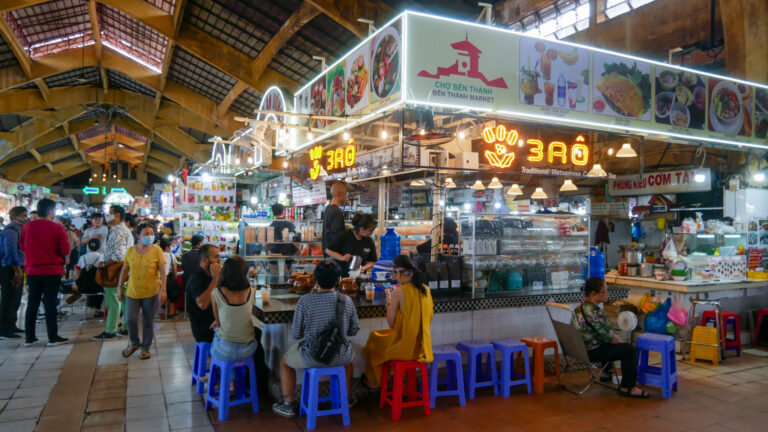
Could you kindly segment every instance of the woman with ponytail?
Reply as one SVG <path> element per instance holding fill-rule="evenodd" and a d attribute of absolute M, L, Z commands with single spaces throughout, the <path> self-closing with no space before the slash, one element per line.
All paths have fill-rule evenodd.
<path fill-rule="evenodd" d="M 369 387 L 379 387 L 383 364 L 391 360 L 395 360 L 429 362 L 433 362 L 430 328 L 433 312 L 433 303 L 429 289 L 425 285 L 425 278 L 421 271 L 413 265 L 409 257 L 401 254 L 392 260 L 393 276 L 400 286 L 387 292 L 386 302 L 387 310 L 387 318 L 390 328 L 372 332 L 362 353 L 366 359 L 366 377 Z"/>

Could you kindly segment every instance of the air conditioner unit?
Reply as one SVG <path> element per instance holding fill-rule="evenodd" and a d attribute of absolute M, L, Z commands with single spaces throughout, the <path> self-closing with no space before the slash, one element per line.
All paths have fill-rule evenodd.
<path fill-rule="evenodd" d="M 459 169 L 479 169 L 479 154 L 476 152 L 459 152 L 461 153 L 456 153 L 455 158 L 453 161 L 453 167 Z"/>
<path fill-rule="evenodd" d="M 432 149 L 422 149 L 420 156 L 420 167 L 427 167 L 442 168 L 448 166 L 448 154 L 447 150 L 440 148 L 436 148 Z"/>

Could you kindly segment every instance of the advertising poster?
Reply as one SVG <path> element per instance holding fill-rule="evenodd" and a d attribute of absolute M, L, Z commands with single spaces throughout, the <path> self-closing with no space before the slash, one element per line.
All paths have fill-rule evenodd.
<path fill-rule="evenodd" d="M 326 81 L 325 77 L 322 77 L 314 82 L 309 88 L 309 98 L 310 114 L 319 116 L 323 116 L 327 115 L 326 106 L 327 97 L 326 90 Z M 324 128 L 326 125 L 326 120 L 322 119 L 314 119 L 312 126 L 314 128 Z"/>
<path fill-rule="evenodd" d="M 655 122 L 676 127 L 704 130 L 706 123 L 706 102 L 707 98 L 706 83 L 706 77 L 691 72 L 665 68 L 656 66 L 655 71 L 655 99 L 654 114 Z"/>
<path fill-rule="evenodd" d="M 398 20 L 380 32 L 372 39 L 370 57 L 371 67 L 370 96 L 371 108 L 382 106 L 398 97 L 400 88 L 402 66 L 401 62 L 402 52 L 402 20 Z"/>
<path fill-rule="evenodd" d="M 585 112 L 589 110 L 589 52 L 583 49 L 548 41 L 525 38 L 520 38 L 520 103 L 544 107 L 550 107 Z"/>
<path fill-rule="evenodd" d="M 369 103 L 370 85 L 370 48 L 369 44 L 364 44 L 359 49 L 351 53 L 346 59 L 346 105 L 348 114 L 353 114 L 367 107 Z"/>
<path fill-rule="evenodd" d="M 748 137 L 752 135 L 752 87 L 742 84 L 714 78 L 709 78 L 709 127 L 711 131 Z"/>
<path fill-rule="evenodd" d="M 187 179 L 187 205 L 194 207 L 216 206 L 231 207 L 235 207 L 236 203 L 236 177 L 215 177 L 189 176 Z"/>
<path fill-rule="evenodd" d="M 345 87 L 345 65 L 343 61 L 328 69 L 326 84 L 327 97 L 326 95 L 326 111 L 328 116 L 342 116 L 346 114 L 345 103 L 346 96 Z"/>
<path fill-rule="evenodd" d="M 594 113 L 622 118 L 628 118 L 650 121 L 651 95 L 651 65 L 617 56 L 596 52 L 593 56 L 593 64 L 594 84 L 592 108 Z"/>

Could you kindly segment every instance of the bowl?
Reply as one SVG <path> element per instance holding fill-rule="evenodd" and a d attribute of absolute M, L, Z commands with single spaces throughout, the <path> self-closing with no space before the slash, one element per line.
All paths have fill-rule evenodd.
<path fill-rule="evenodd" d="M 661 83 L 661 87 L 666 90 L 673 90 L 677 86 L 679 79 L 678 74 L 673 71 L 669 70 L 664 70 L 659 73 L 659 82 Z"/>
<path fill-rule="evenodd" d="M 672 278 L 675 281 L 682 281 L 686 280 L 686 277 L 684 276 L 677 276 L 673 275 Z"/>
<path fill-rule="evenodd" d="M 665 118 L 669 116 L 670 110 L 675 100 L 675 96 L 676 96 L 674 92 L 662 92 L 656 95 L 656 116 L 660 118 Z"/>
<path fill-rule="evenodd" d="M 687 128 L 690 123 L 690 112 L 688 108 L 685 104 L 678 102 L 674 102 L 669 112 L 670 125 L 674 126 Z"/>
<path fill-rule="evenodd" d="M 683 276 L 683 278 L 686 274 L 686 270 L 674 269 L 669 273 L 673 276 Z"/>
<path fill-rule="evenodd" d="M 720 81 L 713 88 L 710 99 L 710 109 L 715 115 L 719 122 L 726 126 L 730 126 L 735 124 L 738 122 L 743 109 L 742 104 L 742 98 L 741 93 L 736 85 L 727 81 Z M 736 95 L 738 107 L 738 113 L 729 119 L 724 118 L 716 111 L 714 102 L 719 92 L 724 89 L 726 89 Z"/>

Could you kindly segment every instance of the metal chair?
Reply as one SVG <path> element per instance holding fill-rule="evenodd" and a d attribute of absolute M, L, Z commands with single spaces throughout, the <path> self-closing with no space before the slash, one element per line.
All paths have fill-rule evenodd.
<path fill-rule="evenodd" d="M 545 306 L 556 334 L 559 343 L 565 360 L 565 366 L 562 373 L 564 374 L 570 370 L 574 370 L 575 363 L 580 362 L 587 364 L 590 376 L 589 380 L 585 386 L 579 391 L 569 388 L 562 383 L 561 387 L 566 390 L 577 395 L 582 395 L 595 383 L 616 391 L 617 387 L 600 381 L 600 376 L 612 366 L 611 361 L 605 364 L 590 361 L 587 351 L 582 339 L 580 330 L 575 323 L 577 323 L 576 317 L 573 309 L 569 306 L 564 304 L 552 302 L 547 302 Z M 553 316 L 550 308 L 557 308 L 568 311 L 571 319 L 570 322 L 566 322 L 555 320 Z M 611 372 L 612 378 L 615 374 L 611 368 Z M 573 358 L 576 362 L 570 362 Z"/>

